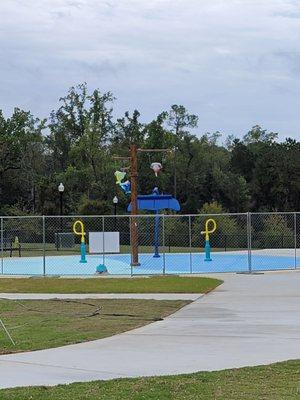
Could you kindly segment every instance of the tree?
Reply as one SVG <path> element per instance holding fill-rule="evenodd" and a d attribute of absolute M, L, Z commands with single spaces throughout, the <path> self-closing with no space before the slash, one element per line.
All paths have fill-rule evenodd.
<path fill-rule="evenodd" d="M 252 128 L 243 138 L 243 142 L 246 144 L 263 142 L 264 143 L 272 143 L 278 137 L 278 133 L 271 132 L 267 132 L 267 130 L 266 129 L 262 129 L 260 125 L 256 125 L 252 127 Z"/>
<path fill-rule="evenodd" d="M 114 146 L 120 149 L 126 148 L 127 150 L 131 144 L 136 144 L 137 146 L 141 146 L 145 138 L 145 134 L 144 125 L 139 121 L 140 113 L 135 109 L 131 117 L 129 112 L 125 112 L 125 116 L 117 120 L 115 132 L 113 137 L 112 142 Z"/>
<path fill-rule="evenodd" d="M 251 184 L 252 190 L 252 196 L 255 201 L 255 207 L 260 210 L 270 210 L 274 211 L 287 210 L 289 209 L 288 198 L 288 190 L 287 186 L 289 178 L 286 174 L 285 167 L 287 160 L 286 154 L 284 148 L 276 143 L 273 143 L 269 145 L 264 145 L 264 148 L 256 162 L 253 174 L 253 179 Z"/>
<path fill-rule="evenodd" d="M 223 235 L 227 234 L 228 235 L 237 234 L 238 230 L 239 230 L 237 221 L 236 217 L 229 217 L 225 215 L 223 215 L 225 210 L 223 208 L 217 201 L 214 201 L 210 203 L 205 203 L 199 211 L 199 214 L 203 214 L 212 215 L 212 219 L 213 217 L 217 222 L 217 229 L 219 233 Z M 205 219 L 207 219 L 206 216 Z M 213 215 L 216 214 L 218 215 Z"/>
<path fill-rule="evenodd" d="M 110 92 L 102 94 L 97 88 L 90 96 L 88 93 L 86 84 L 80 84 L 76 88 L 72 87 L 66 96 L 59 99 L 62 104 L 58 110 L 51 113 L 49 126 L 50 134 L 47 140 L 49 149 L 53 156 L 54 166 L 55 171 L 64 171 L 69 163 L 73 164 L 78 162 L 77 157 L 80 155 L 83 160 L 85 156 L 91 164 L 95 177 L 97 175 L 95 166 L 98 150 L 104 146 L 109 140 L 114 128 L 112 121 L 112 109 L 111 104 L 114 98 Z M 75 147 L 76 160 L 71 156 Z M 80 152 L 76 151 L 76 146 L 84 150 Z"/>
<path fill-rule="evenodd" d="M 200 210 L 198 210 L 199 216 L 194 218 L 192 227 L 193 237 L 192 236 L 193 243 L 199 242 L 199 237 L 204 230 L 206 219 L 212 218 L 216 221 L 217 227 L 216 231 L 211 236 L 210 240 L 212 246 L 217 248 L 230 247 L 235 248 L 240 246 L 244 243 L 246 235 L 246 228 L 245 219 L 235 216 L 222 215 L 225 211 L 220 203 L 213 201 L 212 202 L 203 204 Z M 204 244 L 204 238 L 202 235 L 202 241 Z"/>
<path fill-rule="evenodd" d="M 243 176 L 247 182 L 251 182 L 253 177 L 253 173 L 255 166 L 256 157 L 255 156 L 249 147 L 238 139 L 234 139 L 231 148 L 231 155 L 230 166 L 232 172 Z"/>
<path fill-rule="evenodd" d="M 175 194 L 181 205 L 181 213 L 195 214 L 206 204 L 218 203 L 223 212 L 266 211 L 274 210 L 291 211 L 300 209 L 300 142 L 289 138 L 280 144 L 276 134 L 256 125 L 241 140 L 230 136 L 225 147 L 220 141 L 221 133 L 215 132 L 195 135 L 199 117 L 189 112 L 183 105 L 172 104 L 169 112 L 163 111 L 148 123 L 143 123 L 139 111 L 127 112 L 121 118 L 113 114 L 114 97 L 111 92 L 102 93 L 97 89 L 90 91 L 85 83 L 71 88 L 65 96 L 61 98 L 58 109 L 52 112 L 48 122 L 34 117 L 31 113 L 16 108 L 11 116 L 6 119 L 0 110 L 0 213 L 34 213 L 57 214 L 59 207 L 57 187 L 60 182 L 64 183 L 66 189 L 64 195 L 64 212 L 74 214 L 83 206 L 88 210 L 97 210 L 103 212 L 111 208 L 112 198 L 117 195 L 125 212 L 129 199 L 115 183 L 114 174 L 116 169 L 129 167 L 128 160 L 116 161 L 113 155 L 128 156 L 128 148 L 133 142 L 140 148 L 172 149 L 171 153 L 139 153 L 139 194 L 150 193 L 156 185 L 162 193 Z M 163 172 L 156 177 L 150 168 L 151 162 L 162 162 Z M 175 228 L 187 229 L 187 224 L 182 225 L 175 223 Z M 238 223 L 239 229 L 243 230 L 243 225 Z M 231 221 L 227 221 L 229 231 Z"/>
<path fill-rule="evenodd" d="M 76 209 L 83 193 L 92 199 L 96 196 L 103 200 L 113 192 L 113 181 L 107 178 L 112 172 L 112 163 L 108 150 L 115 127 L 112 118 L 114 96 L 109 92 L 103 94 L 97 89 L 89 94 L 86 83 L 70 89 L 66 96 L 60 99 L 62 104 L 58 110 L 52 112 L 49 126 L 50 134 L 47 139 L 48 152 L 50 161 L 50 175 L 55 179 L 66 183 L 69 195 L 68 202 L 70 209 Z M 105 186 L 106 190 L 102 191 Z"/>
<path fill-rule="evenodd" d="M 35 198 L 36 186 L 38 182 L 38 176 L 42 173 L 44 156 L 43 139 L 42 132 L 45 126 L 45 122 L 33 117 L 31 113 L 16 108 L 10 118 L 5 118 L 0 110 L 0 182 L 1 198 L 0 203 L 11 205 L 18 203 L 21 208 L 35 211 Z"/>
<path fill-rule="evenodd" d="M 102 215 L 109 214 L 111 213 L 111 209 L 107 203 L 103 201 L 97 200 L 90 200 L 86 198 L 79 204 L 77 212 L 81 215 Z"/>
<path fill-rule="evenodd" d="M 227 210 L 231 212 L 244 212 L 248 209 L 250 197 L 248 188 L 245 179 L 241 176 L 237 174 L 232 173 L 229 171 L 225 172 L 219 168 L 213 168 L 212 178 L 215 186 L 215 198 L 222 203 Z"/>
<path fill-rule="evenodd" d="M 293 225 L 294 221 L 292 216 L 289 215 L 271 214 L 263 217 L 262 230 L 257 232 L 257 230 L 253 236 L 255 241 L 254 245 L 265 248 L 276 248 L 293 247 L 294 245 Z"/>
<path fill-rule="evenodd" d="M 163 112 L 158 115 L 156 119 L 145 125 L 145 148 L 153 148 L 160 149 L 167 148 L 172 146 L 170 133 L 165 129 L 164 124 L 168 116 L 168 112 Z"/>
<path fill-rule="evenodd" d="M 171 106 L 171 109 L 168 114 L 169 116 L 168 120 L 168 124 L 171 128 L 171 130 L 177 137 L 181 137 L 187 134 L 189 129 L 197 127 L 198 121 L 198 117 L 193 114 L 189 114 L 184 106 L 175 104 Z"/>

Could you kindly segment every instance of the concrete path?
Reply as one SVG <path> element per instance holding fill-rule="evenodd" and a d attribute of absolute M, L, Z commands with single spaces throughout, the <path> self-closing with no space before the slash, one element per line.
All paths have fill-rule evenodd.
<path fill-rule="evenodd" d="M 166 319 L 126 333 L 105 339 L 59 348 L 28 353 L 0 356 L 0 387 L 9 387 L 31 385 L 52 385 L 77 381 L 154 375 L 188 373 L 203 370 L 216 370 L 250 365 L 265 364 L 290 359 L 300 358 L 300 273 L 296 271 L 283 273 L 269 273 L 261 275 L 222 275 L 226 282 L 212 293 L 197 300 Z"/>
<path fill-rule="evenodd" d="M 121 294 L 106 293 L 100 294 L 94 294 L 96 293 L 88 294 L 54 294 L 32 293 L 0 293 L 0 299 L 21 300 L 39 300 L 62 299 L 140 299 L 163 300 L 191 300 L 193 301 L 204 295 L 203 294 L 175 293 L 152 293 L 143 293 Z"/>

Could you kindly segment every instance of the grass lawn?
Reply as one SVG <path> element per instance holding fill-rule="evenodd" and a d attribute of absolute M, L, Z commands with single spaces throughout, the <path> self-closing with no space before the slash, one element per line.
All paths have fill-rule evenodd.
<path fill-rule="evenodd" d="M 80 255 L 80 245 L 75 245 L 74 247 L 65 249 L 56 249 L 55 244 L 51 243 L 46 243 L 44 248 L 42 243 L 21 243 L 21 257 L 42 257 L 45 252 L 45 256 L 57 256 Z M 188 253 L 190 252 L 198 254 L 199 253 L 204 253 L 204 249 L 199 242 L 199 246 L 195 247 L 183 246 L 160 246 L 160 252 L 171 253 Z M 214 247 L 213 252 L 227 251 L 246 250 L 242 247 Z M 153 253 L 153 246 L 139 245 L 139 253 Z M 131 246 L 127 245 L 120 245 L 120 254 L 131 254 Z M 1 255 L 1 257 L 6 258 L 10 258 L 10 251 L 5 250 Z M 17 258 L 19 257 L 18 250 L 14 249 L 12 255 Z M 89 251 L 89 247 L 87 244 L 87 252 Z"/>
<path fill-rule="evenodd" d="M 21 388 L 0 390 L 0 400 L 58 400 L 114 400 L 118 399 L 127 400 L 300 400 L 300 360 L 263 366 L 228 370 L 213 372 L 202 372 L 186 375 L 163 377 L 123 379 L 85 383 L 77 383 L 69 385 L 61 385 L 54 387 Z"/>
<path fill-rule="evenodd" d="M 155 276 L 157 277 L 135 278 L 98 278 L 76 279 L 50 278 L 0 278 L 0 293 L 7 293 L 11 292 L 20 293 L 207 293 L 222 283 L 222 281 L 217 279 L 201 277 Z"/>
<path fill-rule="evenodd" d="M 173 313 L 180 308 L 189 303 L 189 301 L 171 301 L 137 300 L 126 299 L 122 300 L 48 300 L 21 301 L 0 299 L 0 316 L 16 343 L 15 348 L 10 342 L 0 326 L 0 354 L 22 351 L 34 350 L 60 346 L 107 337 L 151 323 Z"/>

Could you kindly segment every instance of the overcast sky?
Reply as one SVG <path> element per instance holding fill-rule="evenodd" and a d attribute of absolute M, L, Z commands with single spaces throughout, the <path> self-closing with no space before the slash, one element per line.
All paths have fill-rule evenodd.
<path fill-rule="evenodd" d="M 0 107 L 7 117 L 15 105 L 30 111 L 37 116 L 46 117 L 53 108 L 58 108 L 58 98 L 64 95 L 70 86 L 86 81 L 91 89 L 98 87 L 102 91 L 111 90 L 116 97 L 115 114 L 119 116 L 125 111 L 136 108 L 141 112 L 143 121 L 148 121 L 163 110 L 167 110 L 171 104 L 183 104 L 191 112 L 199 115 L 199 133 L 219 131 L 240 136 L 256 124 L 280 133 L 280 139 L 288 136 L 300 139 L 300 0 L 97 0 L 0 0 Z"/>

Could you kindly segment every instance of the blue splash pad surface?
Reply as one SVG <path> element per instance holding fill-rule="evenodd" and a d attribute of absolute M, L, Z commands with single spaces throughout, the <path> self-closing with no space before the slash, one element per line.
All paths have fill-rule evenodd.
<path fill-rule="evenodd" d="M 43 257 L 4 258 L 1 267 L 2 274 L 21 275 L 42 275 L 45 270 L 46 275 L 94 275 L 97 265 L 104 263 L 109 273 L 113 275 L 130 275 L 131 273 L 140 275 L 159 274 L 166 273 L 166 274 L 201 273 L 226 272 L 244 272 L 248 271 L 248 254 L 236 254 L 212 253 L 212 261 L 208 262 L 204 261 L 204 253 L 168 253 L 158 258 L 154 258 L 152 253 L 144 253 L 139 255 L 140 266 L 134 267 L 130 266 L 131 258 L 129 254 L 104 255 L 87 255 L 87 264 L 80 264 L 80 255 L 52 256 L 47 256 L 44 270 Z M 259 255 L 252 255 L 252 271 L 290 269 L 295 268 L 295 259 L 291 249 L 291 256 Z M 298 257 L 296 264 L 300 268 L 300 257 Z"/>

